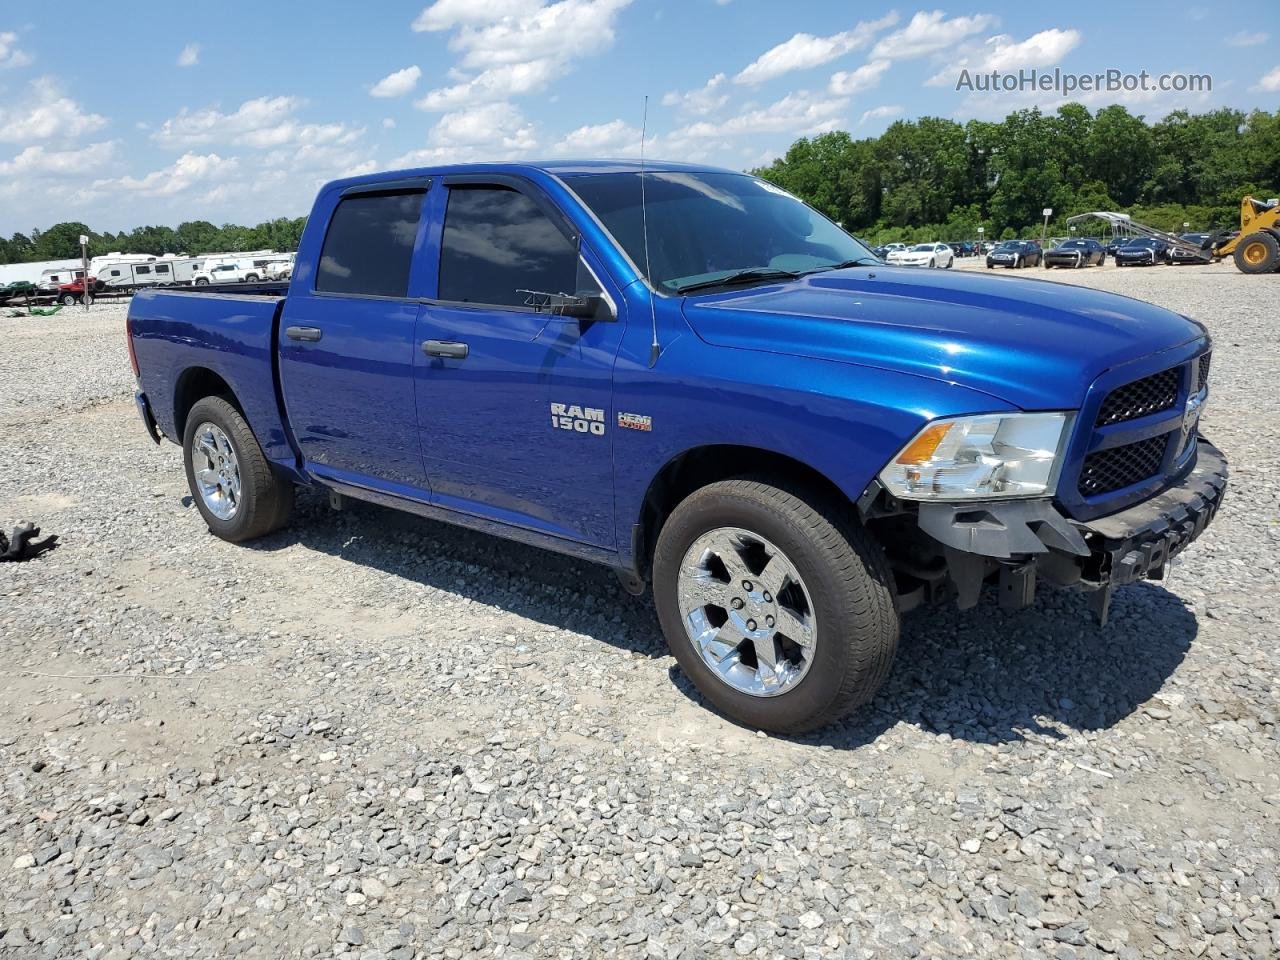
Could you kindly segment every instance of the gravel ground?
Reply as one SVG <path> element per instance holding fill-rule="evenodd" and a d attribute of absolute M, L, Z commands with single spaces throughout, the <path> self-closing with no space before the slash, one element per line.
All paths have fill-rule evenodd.
<path fill-rule="evenodd" d="M 7 360 L 0 370 L 0 524 L 29 518 L 62 536 L 62 547 L 33 563 L 0 566 L 0 958 L 336 957 L 382 960 L 428 957 L 916 957 L 1035 958 L 1274 957 L 1280 954 L 1280 682 L 1277 678 L 1280 402 L 1275 277 L 1244 277 L 1229 266 L 1115 270 L 1022 272 L 1148 299 L 1207 321 L 1218 344 L 1204 430 L 1232 459 L 1234 484 L 1216 524 L 1186 554 L 1171 583 L 1138 585 L 1117 594 L 1109 627 L 1096 630 L 1080 597 L 1044 591 L 1032 610 L 929 611 L 908 618 L 895 672 L 877 700 L 838 729 L 792 741 L 741 730 L 706 710 L 667 652 L 646 601 L 627 597 L 604 570 L 371 506 L 333 513 L 317 495 L 303 495 L 292 527 L 254 546 L 234 547 L 207 535 L 188 497 L 176 446 L 152 447 L 134 413 L 119 305 L 31 320 L 0 319 Z"/>

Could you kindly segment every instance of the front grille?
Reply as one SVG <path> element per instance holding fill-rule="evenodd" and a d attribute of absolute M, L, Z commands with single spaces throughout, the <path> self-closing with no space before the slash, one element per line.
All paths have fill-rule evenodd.
<path fill-rule="evenodd" d="M 1212 353 L 1206 353 L 1199 357 L 1196 369 L 1196 377 L 1195 392 L 1197 392 L 1207 384 Z"/>
<path fill-rule="evenodd" d="M 1095 452 L 1087 456 L 1081 471 L 1078 486 L 1080 494 L 1085 497 L 1091 497 L 1115 491 L 1151 478 L 1157 474 L 1162 463 L 1169 435 L 1163 434 L 1137 442 Z"/>
<path fill-rule="evenodd" d="M 1108 395 L 1099 412 L 1096 423 L 1100 427 L 1135 419 L 1174 408 L 1177 400 L 1179 385 L 1179 368 L 1175 367 L 1132 382 L 1117 388 Z"/>

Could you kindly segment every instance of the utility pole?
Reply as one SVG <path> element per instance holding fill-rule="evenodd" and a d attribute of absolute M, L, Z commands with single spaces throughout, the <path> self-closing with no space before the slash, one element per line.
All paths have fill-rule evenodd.
<path fill-rule="evenodd" d="M 80 235 L 79 240 L 81 248 L 83 274 L 81 299 L 86 311 L 89 311 L 90 296 L 89 261 L 87 249 L 89 240 L 88 235 Z"/>
<path fill-rule="evenodd" d="M 1047 207 L 1042 210 L 1044 219 L 1042 227 L 1041 247 L 1043 247 L 1045 243 L 1047 235 L 1047 227 L 1049 219 L 1052 215 L 1053 211 L 1052 207 Z"/>

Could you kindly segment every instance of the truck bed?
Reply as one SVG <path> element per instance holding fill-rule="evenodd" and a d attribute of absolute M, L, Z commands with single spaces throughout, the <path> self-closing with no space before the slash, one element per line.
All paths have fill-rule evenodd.
<path fill-rule="evenodd" d="M 157 424 L 166 437 L 181 443 L 177 425 L 180 413 L 189 407 L 191 392 L 211 380 L 221 380 L 236 398 L 270 460 L 292 466 L 294 459 L 276 390 L 276 330 L 288 283 L 266 283 L 180 288 L 151 288 L 137 292 L 130 304 L 127 324 L 139 370 L 139 388 L 146 394 Z"/>

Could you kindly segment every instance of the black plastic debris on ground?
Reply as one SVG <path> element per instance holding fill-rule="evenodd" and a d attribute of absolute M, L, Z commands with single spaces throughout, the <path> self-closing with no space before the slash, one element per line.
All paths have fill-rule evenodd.
<path fill-rule="evenodd" d="M 23 522 L 14 527 L 9 538 L 0 531 L 0 562 L 16 562 L 30 560 L 56 547 L 58 538 L 56 534 L 52 534 L 41 540 L 36 539 L 40 533 L 40 528 L 29 522 Z"/>

